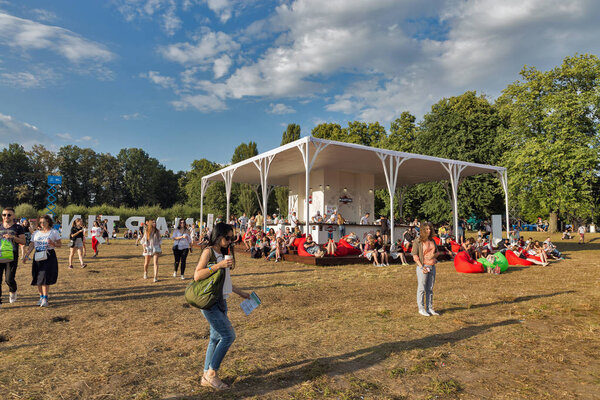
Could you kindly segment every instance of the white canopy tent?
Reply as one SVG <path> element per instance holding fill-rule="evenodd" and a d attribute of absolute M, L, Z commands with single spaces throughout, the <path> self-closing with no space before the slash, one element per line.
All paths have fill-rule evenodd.
<path fill-rule="evenodd" d="M 317 168 L 373 174 L 375 189 L 386 188 L 390 196 L 390 204 L 394 204 L 396 188 L 400 186 L 405 187 L 420 183 L 446 180 L 450 181 L 454 220 L 454 233 L 458 233 L 458 207 L 457 192 L 460 179 L 469 176 L 490 173 L 498 176 L 505 194 L 505 202 L 507 238 L 509 226 L 507 168 L 395 151 L 354 144 L 321 139 L 308 136 L 224 168 L 211 174 L 202 177 L 201 192 L 201 218 L 203 218 L 203 198 L 209 184 L 214 181 L 224 181 L 226 190 L 227 204 L 227 222 L 230 216 L 230 198 L 232 182 L 259 184 L 262 190 L 262 208 L 265 215 L 263 228 L 266 229 L 266 215 L 268 195 L 272 186 L 287 186 L 291 175 L 305 173 L 305 197 L 309 192 L 311 171 Z M 389 225 L 394 226 L 394 207 L 391 207 Z M 309 202 L 305 201 L 306 211 L 304 215 L 309 216 Z M 306 218 L 306 232 L 309 232 L 310 218 Z M 391 239 L 394 243 L 394 229 L 391 229 Z"/>

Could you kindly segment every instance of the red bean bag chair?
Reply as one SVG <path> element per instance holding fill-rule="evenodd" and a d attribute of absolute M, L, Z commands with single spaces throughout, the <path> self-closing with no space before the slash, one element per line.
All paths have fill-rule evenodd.
<path fill-rule="evenodd" d="M 439 245 L 437 246 L 441 245 L 441 239 L 439 237 L 435 236 L 433 238 L 435 243 L 437 244 L 435 245 Z"/>
<path fill-rule="evenodd" d="M 402 248 L 404 252 L 404 253 L 409 254 L 412 252 L 412 245 L 411 245 L 407 247 L 403 244 L 402 243 Z"/>
<path fill-rule="evenodd" d="M 457 253 L 461 251 L 461 245 L 454 240 L 451 240 L 451 249 L 453 253 Z"/>
<path fill-rule="evenodd" d="M 343 238 L 339 240 L 337 247 L 339 251 L 341 247 L 346 249 L 346 254 L 344 255 L 358 255 L 361 253 L 360 249 L 355 248 L 350 244 Z M 337 252 L 336 250 L 336 254 L 337 256 Z"/>
<path fill-rule="evenodd" d="M 299 256 L 312 257 L 314 257 L 315 256 L 309 253 L 305 250 L 304 245 L 306 241 L 306 238 L 304 237 L 300 238 L 297 238 L 294 242 L 295 245 L 297 240 L 298 242 L 297 248 L 298 254 Z"/>
<path fill-rule="evenodd" d="M 338 245 L 336 248 L 336 252 L 334 254 L 335 257 L 341 257 L 346 256 L 348 255 L 349 249 L 346 247 Z"/>
<path fill-rule="evenodd" d="M 298 248 L 300 247 L 299 244 L 301 241 L 303 245 L 304 241 L 305 243 L 305 235 L 302 235 L 302 237 L 298 238 L 295 239 L 293 243 L 293 247 L 294 246 Z"/>
<path fill-rule="evenodd" d="M 534 263 L 525 259 L 519 257 L 517 254 L 510 250 L 505 251 L 505 256 L 509 264 L 513 266 L 517 265 L 524 266 L 529 266 L 534 264 Z"/>
<path fill-rule="evenodd" d="M 457 272 L 462 273 L 484 273 L 484 268 L 483 264 L 472 259 L 466 251 L 461 251 L 455 256 L 454 263 L 455 268 Z"/>

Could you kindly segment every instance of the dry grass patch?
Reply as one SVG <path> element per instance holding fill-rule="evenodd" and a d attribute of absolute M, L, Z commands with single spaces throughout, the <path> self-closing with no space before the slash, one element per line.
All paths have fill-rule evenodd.
<path fill-rule="evenodd" d="M 416 281 L 414 267 L 374 268 L 366 265 L 319 267 L 284 262 L 276 264 L 239 256 L 233 278 L 235 285 L 258 292 L 264 304 L 247 318 L 239 307 L 240 298 L 229 299 L 229 315 L 238 336 L 223 364 L 221 374 L 233 389 L 218 394 L 199 386 L 210 329 L 199 311 L 186 305 L 183 294 L 187 282 L 172 277 L 172 255 L 162 256 L 158 283 L 142 279 L 141 249 L 123 240 L 102 248 L 98 259 L 88 259 L 89 268 L 67 270 L 67 249 L 59 250 L 59 283 L 51 288 L 49 308 L 42 309 L 34 305 L 39 296 L 30 285 L 30 265 L 18 266 L 19 300 L 14 304 L 4 304 L 0 310 L 0 399 L 396 399 L 456 398 L 465 399 L 600 399 L 600 286 L 600 235 L 590 235 L 592 242 L 584 246 L 556 241 L 569 259 L 546 267 L 520 267 L 498 276 L 483 274 L 457 274 L 449 261 L 438 265 L 434 302 L 441 316 L 426 318 L 417 315 L 415 301 Z M 200 253 L 196 251 L 189 256 L 188 277 Z"/>

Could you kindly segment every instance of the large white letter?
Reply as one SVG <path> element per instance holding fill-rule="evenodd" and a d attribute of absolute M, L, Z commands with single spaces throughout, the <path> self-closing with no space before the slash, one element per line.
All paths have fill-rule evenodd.
<path fill-rule="evenodd" d="M 88 222 L 87 226 L 88 232 L 88 238 L 91 238 L 92 236 L 92 231 L 91 233 L 96 217 L 96 215 L 88 215 Z"/>
<path fill-rule="evenodd" d="M 133 232 L 136 231 L 139 231 L 140 226 L 145 223 L 145 217 L 129 217 L 125 222 L 125 227 Z M 137 222 L 137 225 L 134 225 L 133 222 Z"/>
<path fill-rule="evenodd" d="M 62 233 L 61 235 L 62 239 L 69 239 L 70 237 L 70 228 L 74 220 L 78 218 L 81 218 L 81 215 L 74 215 L 72 219 L 69 220 L 69 215 L 67 214 L 63 214 L 62 217 Z"/>
<path fill-rule="evenodd" d="M 159 231 L 161 235 L 168 231 L 166 220 L 164 217 L 158 217 L 156 220 L 156 227 Z"/>
<path fill-rule="evenodd" d="M 114 228 L 114 222 L 120 220 L 120 217 L 118 216 L 104 216 L 104 219 L 107 219 L 107 228 L 110 239 L 112 236 Z"/>

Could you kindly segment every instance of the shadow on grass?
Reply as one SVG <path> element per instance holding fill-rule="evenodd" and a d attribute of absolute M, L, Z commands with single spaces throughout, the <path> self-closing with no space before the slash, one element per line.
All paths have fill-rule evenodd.
<path fill-rule="evenodd" d="M 231 274 L 232 277 L 239 276 L 253 276 L 268 275 L 285 273 L 306 272 L 312 272 L 316 270 L 314 269 L 302 269 L 300 270 L 285 270 L 277 271 L 265 272 L 253 273 Z"/>
<path fill-rule="evenodd" d="M 444 309 L 438 310 L 445 313 L 454 311 L 458 311 L 470 309 L 474 309 L 493 306 L 503 304 L 511 304 L 518 303 L 540 298 L 546 298 L 553 297 L 558 295 L 565 294 L 576 293 L 572 290 L 564 291 L 546 294 L 533 295 L 525 296 L 518 297 L 511 301 L 509 300 L 502 300 L 489 303 L 475 304 L 468 307 L 455 307 Z"/>
<path fill-rule="evenodd" d="M 416 349 L 424 349 L 433 348 L 462 341 L 481 334 L 493 328 L 513 325 L 520 323 L 515 318 L 490 324 L 465 327 L 453 332 L 429 335 L 420 339 L 384 343 L 335 356 L 308 359 L 279 365 L 272 368 L 255 371 L 250 375 L 235 382 L 231 390 L 221 393 L 209 393 L 191 396 L 178 396 L 177 399 L 197 400 L 221 398 L 225 399 L 234 398 L 240 398 L 247 395 L 260 397 L 272 391 L 284 389 L 291 387 L 305 381 L 313 380 L 325 375 L 330 376 L 347 374 L 368 368 L 382 362 L 395 353 L 404 352 Z M 241 389 L 249 386 L 253 389 Z"/>

